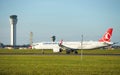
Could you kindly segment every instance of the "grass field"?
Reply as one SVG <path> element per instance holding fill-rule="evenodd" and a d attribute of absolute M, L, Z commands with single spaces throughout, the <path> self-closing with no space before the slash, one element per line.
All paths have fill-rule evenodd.
<path fill-rule="evenodd" d="M 0 55 L 0 75 L 119 75 L 120 73 L 120 56 L 91 56 L 93 55 L 89 56 L 84 55 L 83 58 L 83 60 L 79 59 L 82 58 L 78 55 L 60 55 L 56 54 L 58 55 Z M 115 52 L 112 52 L 116 54 L 117 52 L 119 55 L 120 51 L 116 50 L 118 51 L 115 50 Z M 9 51 L 5 50 L 7 51 L 3 51 L 3 53 L 9 53 Z M 2 53 L 1 49 L 0 52 L 1 53 Z M 27 50 L 28 52 L 29 54 L 29 50 Z M 25 51 L 21 51 L 19 52 L 23 52 Z M 15 53 L 17 53 L 16 51 Z M 104 51 L 103 53 L 105 53 Z M 111 51 L 110 53 L 112 53 Z M 13 51 L 14 53 L 14 50 Z"/>
<path fill-rule="evenodd" d="M 3 54 L 1 53 L 6 54 L 10 54 L 8 53 L 13 54 L 25 54 L 29 53 L 34 54 L 43 54 L 44 51 L 44 54 L 56 54 L 54 55 L 59 54 L 66 54 L 66 52 L 64 51 L 60 53 L 53 53 L 53 51 L 51 50 L 40 50 L 28 49 L 24 50 L 26 49 L 20 49 L 22 50 L 16 49 L 11 49 L 13 50 L 5 49 L 0 49 L 0 54 Z M 83 50 L 83 54 L 120 54 L 120 49 L 110 50 L 102 50 L 98 49 L 96 50 Z M 78 54 L 81 54 L 81 50 L 78 50 Z M 71 54 L 73 54 L 72 52 Z"/>

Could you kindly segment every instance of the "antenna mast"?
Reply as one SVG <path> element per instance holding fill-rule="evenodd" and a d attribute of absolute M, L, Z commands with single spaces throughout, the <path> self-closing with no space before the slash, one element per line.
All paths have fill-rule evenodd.
<path fill-rule="evenodd" d="M 30 32 L 30 44 L 32 47 L 33 39 L 33 32 Z"/>

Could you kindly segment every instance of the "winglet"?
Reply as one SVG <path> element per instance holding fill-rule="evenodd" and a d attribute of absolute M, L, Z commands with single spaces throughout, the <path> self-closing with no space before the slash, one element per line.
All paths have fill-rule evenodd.
<path fill-rule="evenodd" d="M 110 40 L 112 35 L 113 29 L 114 28 L 109 28 L 107 31 L 99 41 L 100 42 L 110 42 L 112 40 Z"/>
<path fill-rule="evenodd" d="M 60 45 L 62 45 L 63 41 L 64 40 L 60 40 L 59 46 Z"/>

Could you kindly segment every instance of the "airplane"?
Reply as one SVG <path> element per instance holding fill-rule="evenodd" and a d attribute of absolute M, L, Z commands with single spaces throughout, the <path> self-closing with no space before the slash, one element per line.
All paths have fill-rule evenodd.
<path fill-rule="evenodd" d="M 62 50 L 66 50 L 66 54 L 70 54 L 70 52 L 75 52 L 73 53 L 78 54 L 77 50 L 84 49 L 95 49 L 102 48 L 113 45 L 115 43 L 111 42 L 111 38 L 113 30 L 113 28 L 109 28 L 103 36 L 102 38 L 97 41 L 85 41 L 79 42 L 81 41 L 73 42 L 68 41 L 70 42 L 63 42 L 63 40 L 62 40 L 59 42 L 44 42 L 38 43 L 34 43 L 33 42 L 32 49 L 52 49 L 54 53 L 55 52 L 62 52 Z"/>

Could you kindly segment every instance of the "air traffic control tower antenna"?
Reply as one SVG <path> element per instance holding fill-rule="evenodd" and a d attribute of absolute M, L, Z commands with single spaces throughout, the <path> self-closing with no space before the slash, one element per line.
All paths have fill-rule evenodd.
<path fill-rule="evenodd" d="M 11 31 L 11 36 L 10 34 L 11 38 L 11 44 L 14 48 L 16 44 L 16 29 L 17 19 L 17 15 L 11 15 L 10 18 Z"/>

